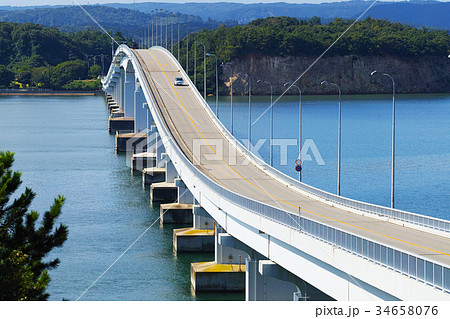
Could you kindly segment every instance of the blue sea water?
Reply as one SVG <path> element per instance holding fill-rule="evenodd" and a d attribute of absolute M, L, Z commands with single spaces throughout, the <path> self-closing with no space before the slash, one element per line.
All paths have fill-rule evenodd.
<path fill-rule="evenodd" d="M 19 97 L 0 97 L 0 150 L 15 151 L 14 169 L 22 171 L 23 186 L 31 187 L 37 194 L 31 208 L 42 212 L 46 211 L 57 194 L 64 194 L 67 199 L 61 219 L 69 228 L 69 238 L 63 247 L 55 250 L 51 255 L 61 260 L 61 265 L 50 273 L 52 278 L 49 288 L 51 300 L 76 299 L 146 230 L 145 235 L 96 282 L 80 300 L 218 300 L 243 299 L 243 294 L 209 294 L 193 295 L 190 286 L 190 262 L 213 260 L 212 254 L 175 255 L 172 250 L 172 227 L 161 227 L 158 222 L 149 228 L 159 216 L 159 207 L 151 208 L 149 204 L 149 190 L 142 188 L 140 174 L 131 175 L 125 156 L 114 154 L 114 137 L 107 133 L 108 115 L 103 97 L 45 97 L 23 96 Z M 396 204 L 397 208 L 450 220 L 448 205 L 450 197 L 450 95 L 442 95 L 406 95 L 397 97 L 396 162 Z M 391 96 L 344 96 L 342 104 L 342 154 L 341 195 L 381 205 L 390 205 L 391 117 Z M 326 165 L 319 165 L 315 160 L 303 162 L 303 182 L 331 192 L 336 192 L 337 144 L 337 99 L 332 96 L 305 97 L 303 104 L 303 140 L 312 138 Z M 298 98 L 294 96 L 284 98 L 274 105 L 274 137 L 296 139 L 298 134 Z M 234 133 L 240 139 L 247 138 L 248 106 L 246 97 L 234 97 Z M 286 166 L 281 164 L 278 147 L 274 149 L 274 165 L 285 173 L 295 177 L 294 162 L 298 154 L 298 146 L 289 146 Z M 260 138 L 269 138 L 269 112 L 252 126 L 253 145 Z M 253 97 L 252 116 L 255 120 L 270 105 L 268 97 Z M 219 117 L 229 128 L 230 110 L 229 97 L 221 97 Z M 269 147 L 267 142 L 259 152 L 266 161 L 269 157 Z M 214 96 L 209 101 L 214 110 Z"/>

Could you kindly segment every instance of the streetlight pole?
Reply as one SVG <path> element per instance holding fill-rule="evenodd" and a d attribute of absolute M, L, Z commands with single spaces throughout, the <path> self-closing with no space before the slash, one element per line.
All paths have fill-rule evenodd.
<path fill-rule="evenodd" d="M 151 11 L 152 17 L 152 30 L 151 28 L 152 32 L 151 35 L 152 33 L 151 41 L 153 47 L 154 44 L 154 36 L 153 27 L 154 21 L 153 23 L 154 17 L 154 12 L 153 10 Z"/>
<path fill-rule="evenodd" d="M 247 75 L 248 76 L 248 80 L 249 98 L 249 107 L 248 114 L 249 112 L 248 119 L 248 149 L 251 153 L 251 77 Z"/>
<path fill-rule="evenodd" d="M 153 47 L 154 44 L 154 32 L 153 28 L 154 20 L 153 22 L 154 18 L 154 16 L 153 11 L 154 13 L 153 9 L 151 12 L 152 16 L 152 27 L 151 32 L 152 30 L 151 37 L 151 43 Z"/>
<path fill-rule="evenodd" d="M 215 54 L 207 53 L 206 52 L 206 56 L 214 56 L 215 58 L 215 63 L 216 87 L 216 114 L 215 114 L 218 119 L 218 78 L 217 61 L 217 56 Z"/>
<path fill-rule="evenodd" d="M 231 115 L 230 132 L 233 136 L 233 87 L 232 85 L 233 81 L 232 76 L 233 78 L 232 63 L 230 62 L 228 62 L 224 64 L 222 62 L 222 66 L 226 65 L 230 65 L 231 72 L 230 77 L 230 103 Z"/>
<path fill-rule="evenodd" d="M 196 78 L 197 74 L 196 69 L 197 62 L 196 61 L 196 55 L 197 57 L 196 51 L 197 43 L 195 35 L 194 36 L 194 85 L 196 88 Z"/>
<path fill-rule="evenodd" d="M 188 31 L 186 38 L 186 72 L 188 76 L 188 72 L 189 58 L 189 33 Z"/>
<path fill-rule="evenodd" d="M 174 28 L 173 21 L 173 12 L 171 15 L 171 52 L 173 55 L 173 26 Z"/>
<path fill-rule="evenodd" d="M 203 45 L 204 49 L 204 98 L 206 102 L 206 48 L 205 44 L 200 42 L 196 41 L 196 43 Z"/>
<path fill-rule="evenodd" d="M 163 48 L 163 17 L 162 13 L 163 9 L 160 9 L 161 16 L 160 23 L 160 44 Z"/>
<path fill-rule="evenodd" d="M 334 86 L 338 89 L 339 99 L 339 105 L 338 126 L 338 163 L 337 182 L 337 195 L 340 196 L 340 181 L 341 161 L 341 91 L 340 87 L 336 84 L 334 83 L 330 83 L 326 81 L 322 81 L 321 84 L 324 85 L 330 85 Z"/>
<path fill-rule="evenodd" d="M 251 151 L 251 112 L 251 78 L 248 74 L 244 74 L 247 76 L 248 80 L 248 90 L 249 90 L 248 94 L 249 98 L 248 99 L 249 103 L 248 114 L 248 150 Z"/>
<path fill-rule="evenodd" d="M 168 18 L 167 13 L 169 13 L 169 11 L 164 11 L 166 14 L 166 49 L 169 50 L 169 44 L 168 35 L 168 31 L 167 29 L 169 25 L 169 16 Z"/>
<path fill-rule="evenodd" d="M 391 170 L 391 208 L 394 208 L 394 198 L 395 166 L 395 82 L 392 76 L 386 73 L 381 74 L 390 78 L 392 82 L 392 99 L 393 103 L 392 110 L 392 139 Z M 374 70 L 376 71 L 371 72 L 371 76 L 372 76 L 378 73 L 378 71 Z"/>
<path fill-rule="evenodd" d="M 180 59 L 180 23 L 179 18 L 177 18 L 178 26 L 178 34 L 177 38 L 178 52 L 178 60 L 181 64 Z"/>
<path fill-rule="evenodd" d="M 285 87 L 289 85 L 292 87 L 296 87 L 298 89 L 299 93 L 299 158 L 301 161 L 302 156 L 301 152 L 302 148 L 302 93 L 300 87 L 290 83 L 292 82 L 288 82 L 284 84 Z M 301 173 L 301 169 L 299 172 L 299 181 L 301 182 L 302 177 Z"/>
<path fill-rule="evenodd" d="M 158 13 L 159 9 L 155 9 L 156 16 L 155 17 L 155 45 L 157 46 L 159 45 L 159 41 L 158 24 L 158 19 L 159 15 Z"/>
<path fill-rule="evenodd" d="M 230 67 L 231 71 L 230 82 L 230 86 L 231 90 L 230 99 L 231 117 L 230 128 L 231 126 L 231 133 L 233 136 L 233 84 L 233 74 L 232 67 Z M 231 63 L 230 64 L 231 66 Z"/>
<path fill-rule="evenodd" d="M 273 138 L 273 87 L 271 83 L 267 81 L 264 81 L 264 83 L 266 83 L 270 85 L 271 98 L 270 111 L 270 166 L 273 166 L 273 142 L 272 144 Z M 261 80 L 258 80 L 257 83 L 262 82 Z"/>

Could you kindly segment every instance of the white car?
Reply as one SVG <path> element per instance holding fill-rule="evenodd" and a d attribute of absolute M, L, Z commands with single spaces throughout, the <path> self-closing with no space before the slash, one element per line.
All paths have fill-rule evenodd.
<path fill-rule="evenodd" d="M 184 81 L 182 77 L 176 77 L 174 83 L 175 86 L 183 86 L 185 85 Z"/>

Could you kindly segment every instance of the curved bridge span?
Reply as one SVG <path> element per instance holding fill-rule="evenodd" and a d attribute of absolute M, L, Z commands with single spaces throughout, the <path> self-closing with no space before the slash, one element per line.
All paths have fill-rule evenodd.
<path fill-rule="evenodd" d="M 128 84 L 133 92 L 140 92 L 161 137 L 165 150 L 177 173 L 197 201 L 227 233 L 252 250 L 335 299 L 344 300 L 450 300 L 450 226 L 448 221 L 436 219 L 342 198 L 316 189 L 288 177 L 270 166 L 252 154 L 232 136 L 212 112 L 175 58 L 165 49 L 156 47 L 146 50 L 132 50 L 122 45 L 118 49 L 108 74 L 103 81 L 104 90 L 109 93 L 125 108 L 130 95 L 125 93 Z M 175 77 L 181 76 L 188 85 L 174 86 Z M 135 93 L 133 104 L 137 104 Z"/>

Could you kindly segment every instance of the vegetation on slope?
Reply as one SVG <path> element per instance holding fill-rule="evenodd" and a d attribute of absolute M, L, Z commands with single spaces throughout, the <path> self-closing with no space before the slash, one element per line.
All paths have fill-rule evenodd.
<path fill-rule="evenodd" d="M 229 28 L 221 27 L 215 30 L 203 30 L 190 36 L 189 43 L 189 64 L 192 70 L 194 58 L 194 36 L 197 41 L 205 44 L 207 52 L 216 54 L 219 64 L 225 62 L 248 55 L 285 56 L 313 56 L 317 57 L 329 47 L 354 21 L 338 18 L 327 24 L 323 25 L 319 18 L 315 17 L 308 20 L 299 20 L 295 18 L 283 17 L 272 17 L 264 19 L 257 19 L 244 26 L 237 26 Z M 341 37 L 327 53 L 327 55 L 342 56 L 347 55 L 374 56 L 389 55 L 402 58 L 414 58 L 426 56 L 439 56 L 446 57 L 450 52 L 450 36 L 447 31 L 431 30 L 424 28 L 416 28 L 383 20 L 367 18 L 365 20 L 357 22 L 345 35 Z M 203 46 L 197 45 L 197 79 L 202 89 L 203 69 Z M 214 62 L 209 60 L 207 70 L 208 83 L 215 83 Z M 180 62 L 184 67 L 186 63 L 186 37 L 180 44 Z M 210 87 L 210 93 L 214 93 L 215 87 Z M 178 56 L 177 49 L 173 55 Z"/>
<path fill-rule="evenodd" d="M 107 70 L 111 60 L 111 39 L 105 34 L 97 30 L 86 30 L 68 33 L 63 33 L 55 28 L 46 28 L 39 25 L 28 23 L 20 24 L 16 23 L 0 22 L 0 87 L 6 88 L 11 87 L 33 87 L 57 89 L 68 88 L 73 80 L 81 80 L 90 78 L 95 79 L 102 73 L 102 64 Z M 113 36 L 118 43 L 126 42 L 133 47 L 133 42 L 124 38 L 121 33 L 117 32 Z M 100 89 L 99 81 L 95 81 L 95 88 Z"/>

